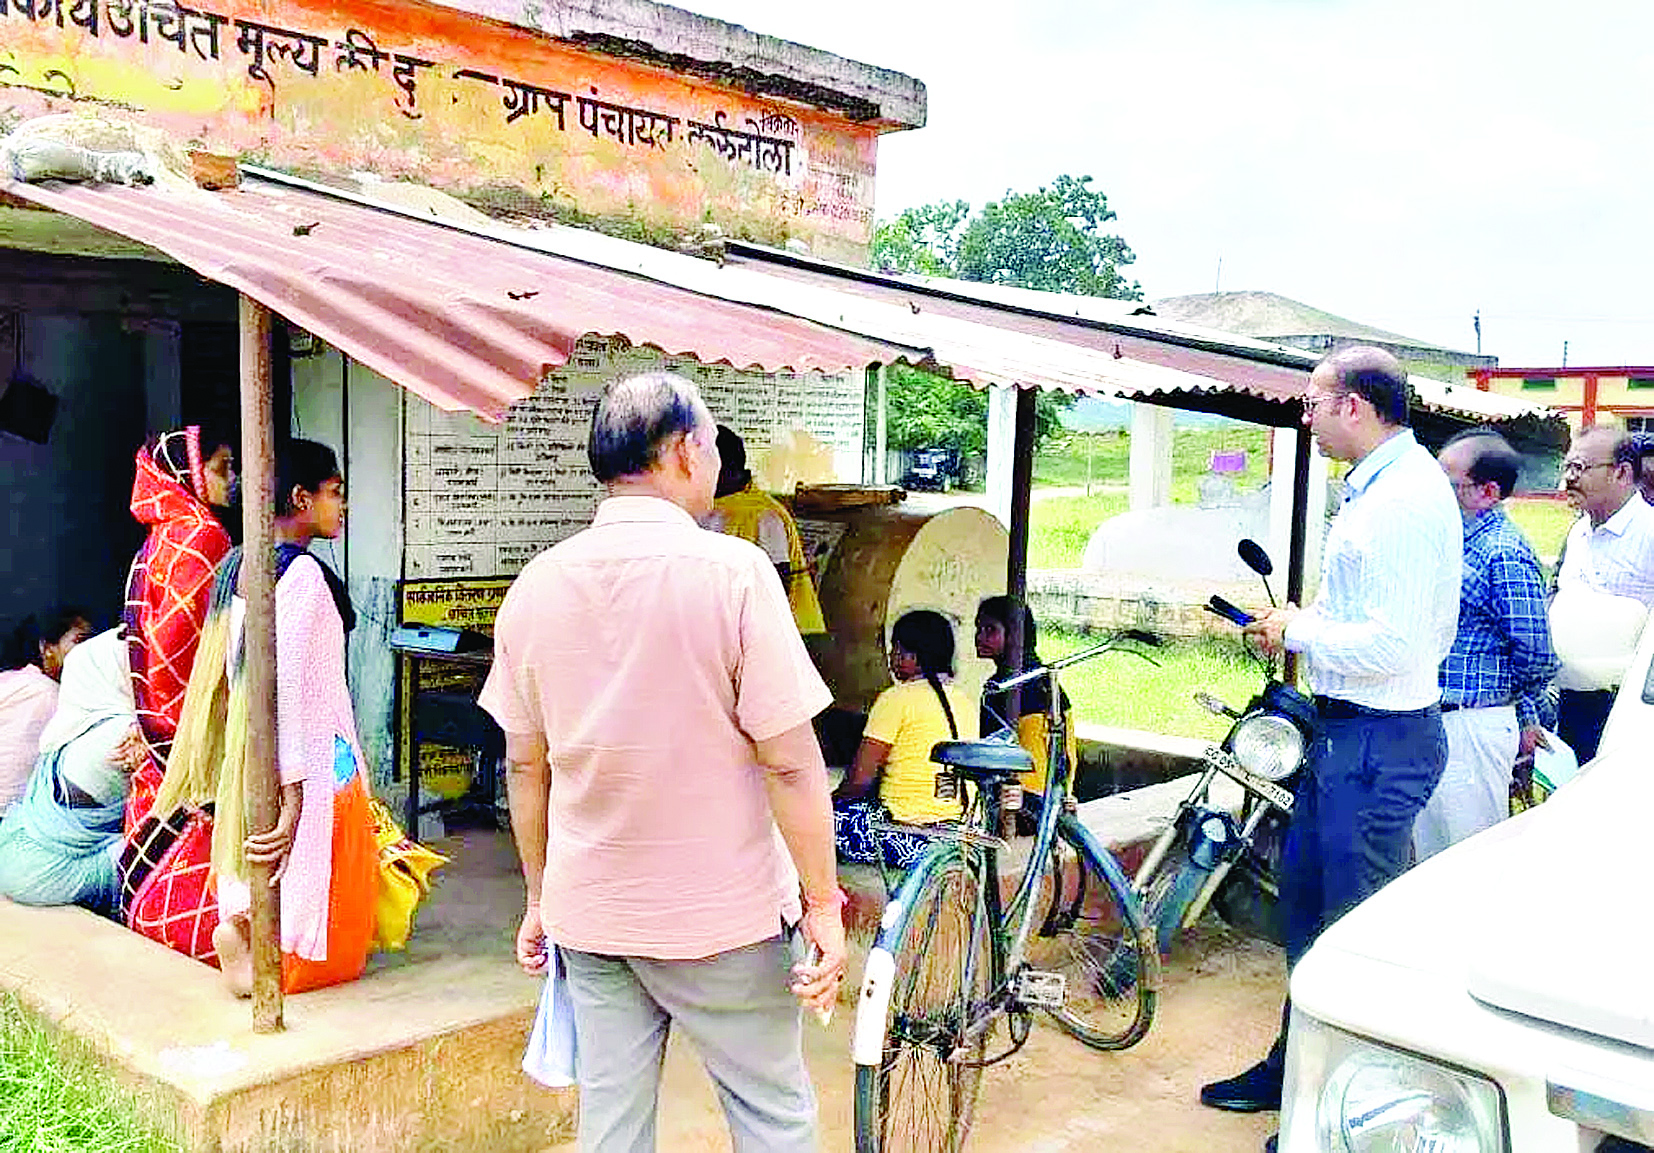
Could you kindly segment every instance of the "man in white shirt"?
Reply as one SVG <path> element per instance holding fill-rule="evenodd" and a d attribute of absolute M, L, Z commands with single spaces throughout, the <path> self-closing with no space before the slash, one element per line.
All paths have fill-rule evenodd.
<path fill-rule="evenodd" d="M 1438 669 L 1455 636 L 1460 591 L 1462 523 L 1450 483 L 1430 452 L 1418 444 L 1408 426 L 1407 375 L 1390 353 L 1359 345 L 1333 352 L 1314 369 L 1303 399 L 1303 419 L 1326 456 L 1354 463 L 1347 479 L 1350 494 L 1328 531 L 1318 598 L 1303 610 L 1291 605 L 1265 613 L 1244 630 L 1268 652 L 1288 650 L 1304 655 L 1322 726 L 1299 780 L 1282 866 L 1281 902 L 1289 970 L 1325 927 L 1404 870 L 1410 862 L 1412 827 L 1442 773 L 1448 750 L 1439 709 Z M 1282 1031 L 1266 1059 L 1237 1077 L 1203 1086 L 1200 1100 L 1211 1107 L 1246 1112 L 1279 1109 L 1286 1033 Z"/>
<path fill-rule="evenodd" d="M 1567 535 L 1556 583 L 1557 597 L 1579 590 L 1630 598 L 1654 608 L 1654 511 L 1640 494 L 1641 471 L 1640 446 L 1623 430 L 1594 427 L 1579 434 L 1565 459 L 1562 471 L 1562 488 L 1571 506 L 1582 513 Z M 1583 764 L 1595 755 L 1615 693 L 1612 688 L 1590 690 L 1566 688 L 1559 690 L 1558 733 Z"/>

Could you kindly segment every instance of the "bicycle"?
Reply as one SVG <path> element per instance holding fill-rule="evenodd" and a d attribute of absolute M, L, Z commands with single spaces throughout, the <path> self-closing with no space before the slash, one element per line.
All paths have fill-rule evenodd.
<path fill-rule="evenodd" d="M 1000 854 L 1010 846 L 998 834 L 1006 784 L 1032 768 L 1032 760 L 1007 731 L 987 740 L 943 742 L 934 748 L 939 795 L 965 795 L 964 817 L 940 826 L 893 826 L 934 840 L 891 896 L 866 965 L 853 1032 L 856 1153 L 892 1153 L 899 1150 L 958 1151 L 969 1134 L 983 1069 L 1018 1052 L 1031 1032 L 1034 1011 L 1044 1011 L 1066 1032 L 1096 1050 L 1124 1049 L 1142 1038 L 1152 1022 L 1160 978 L 1160 954 L 1129 881 L 1108 851 L 1080 823 L 1067 802 L 1070 776 L 1059 671 L 1145 635 L 1129 630 L 1081 652 L 988 686 L 988 691 L 1010 689 L 1043 677 L 1048 681 L 1049 780 L 1026 869 L 1008 902 L 1002 902 Z M 1003 1023 L 1003 1051 L 987 1052 Z"/>

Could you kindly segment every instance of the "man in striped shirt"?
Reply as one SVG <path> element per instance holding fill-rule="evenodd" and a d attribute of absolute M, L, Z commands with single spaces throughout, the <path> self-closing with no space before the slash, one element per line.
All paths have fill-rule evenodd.
<path fill-rule="evenodd" d="M 1438 668 L 1455 638 L 1459 598 L 1463 527 L 1451 488 L 1439 465 L 1409 430 L 1407 375 L 1395 358 L 1379 348 L 1356 346 L 1334 351 L 1315 367 L 1303 399 L 1303 418 L 1324 455 L 1353 463 L 1347 482 L 1350 494 L 1328 530 L 1319 596 L 1305 609 L 1290 605 L 1263 614 L 1244 631 L 1269 653 L 1287 650 L 1303 654 L 1323 727 L 1299 780 L 1281 871 L 1281 905 L 1289 970 L 1326 927 L 1409 865 L 1413 824 L 1441 774 L 1448 750 L 1439 707 Z M 1201 1101 L 1211 1107 L 1246 1112 L 1279 1109 L 1286 1037 L 1285 1027 L 1267 1057 L 1244 1074 L 1202 1087 Z"/>
<path fill-rule="evenodd" d="M 1545 584 L 1531 547 L 1503 511 L 1502 502 L 1515 488 L 1521 458 L 1502 437 L 1489 429 L 1472 429 L 1452 437 L 1439 452 L 1439 463 L 1451 483 L 1464 519 L 1463 573 L 1458 628 L 1452 648 L 1440 669 L 1443 721 L 1448 741 L 1448 761 L 1441 780 L 1414 826 L 1415 854 L 1420 861 L 1508 816 L 1513 765 L 1544 741 L 1538 710 L 1546 685 L 1559 666 L 1550 642 Z"/>

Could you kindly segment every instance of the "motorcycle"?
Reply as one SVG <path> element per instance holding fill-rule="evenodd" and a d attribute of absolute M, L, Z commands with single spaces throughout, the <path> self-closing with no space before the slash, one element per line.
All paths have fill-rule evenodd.
<path fill-rule="evenodd" d="M 1165 955 L 1179 931 L 1196 923 L 1210 905 L 1236 930 L 1280 944 L 1278 871 L 1280 852 L 1293 808 L 1295 783 L 1318 728 L 1317 712 L 1311 699 L 1278 679 L 1274 660 L 1264 657 L 1265 685 L 1244 709 L 1236 710 L 1208 693 L 1196 693 L 1196 700 L 1210 711 L 1234 721 L 1222 742 L 1205 749 L 1201 775 L 1139 867 L 1132 885 Z M 1267 579 L 1274 569 L 1266 552 L 1252 540 L 1242 540 L 1237 548 L 1243 561 L 1262 578 L 1271 603 L 1276 603 Z M 1212 786 L 1221 774 L 1244 790 L 1238 816 L 1212 800 Z M 1241 627 L 1255 618 L 1216 594 L 1205 608 Z"/>

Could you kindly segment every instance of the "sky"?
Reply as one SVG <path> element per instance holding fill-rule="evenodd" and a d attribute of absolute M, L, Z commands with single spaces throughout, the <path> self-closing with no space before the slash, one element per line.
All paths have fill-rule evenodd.
<path fill-rule="evenodd" d="M 929 88 L 928 126 L 882 137 L 876 178 L 879 219 L 933 200 L 985 201 L 1043 186 L 1060 174 L 1090 175 L 1119 218 L 1112 225 L 1138 255 L 1126 271 L 1150 298 L 1223 290 L 1268 290 L 1378 328 L 1470 352 L 1478 348 L 1472 318 L 1481 313 L 1482 348 L 1509 368 L 1559 365 L 1583 366 L 1654 365 L 1654 93 L 1647 56 L 1654 39 L 1654 4 L 1636 0 L 1026 0 L 992 6 L 947 0 L 676 0 L 700 13 L 920 78 Z"/>

